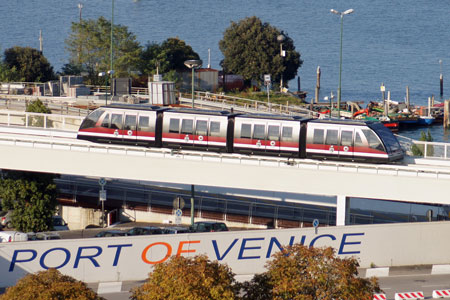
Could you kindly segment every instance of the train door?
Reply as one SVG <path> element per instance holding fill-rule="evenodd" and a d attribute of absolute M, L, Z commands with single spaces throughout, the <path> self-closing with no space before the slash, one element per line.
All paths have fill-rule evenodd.
<path fill-rule="evenodd" d="M 195 118 L 195 131 L 193 137 L 193 142 L 194 146 L 199 147 L 207 147 L 208 145 L 208 134 L 209 130 L 208 128 L 209 122 L 209 118 L 207 117 L 201 116 Z"/>
<path fill-rule="evenodd" d="M 187 115 L 182 117 L 181 122 L 180 134 L 180 138 L 179 142 L 189 147 L 194 145 L 194 117 L 192 116 Z"/>
<path fill-rule="evenodd" d="M 122 136 L 123 142 L 131 144 L 136 144 L 137 140 L 137 112 L 136 112 L 130 111 L 132 112 L 125 112 L 124 117 Z"/>
<path fill-rule="evenodd" d="M 266 150 L 266 124 L 261 122 L 260 122 L 253 124 L 253 133 L 251 141 L 252 147 L 255 151 L 260 152 L 265 152 Z"/>
<path fill-rule="evenodd" d="M 354 160 L 354 129 L 342 127 L 340 133 L 340 141 L 339 156 L 341 159 L 348 160 Z"/>
<path fill-rule="evenodd" d="M 265 141 L 266 147 L 266 151 L 269 152 L 280 153 L 280 135 L 281 125 L 279 122 L 275 122 L 269 121 L 267 124 L 267 140 Z"/>
<path fill-rule="evenodd" d="M 137 139 L 137 143 L 143 145 L 149 145 L 151 146 L 155 144 L 156 130 L 155 123 L 156 125 L 156 116 L 157 118 L 156 112 L 140 112 L 138 116 Z"/>
<path fill-rule="evenodd" d="M 339 129 L 334 126 L 332 128 L 328 127 L 329 128 L 324 129 L 325 135 L 325 156 L 332 157 L 339 157 L 339 152 L 340 148 L 339 144 Z"/>
<path fill-rule="evenodd" d="M 124 134 L 123 125 L 124 113 L 119 111 L 112 111 L 110 115 L 110 119 L 109 128 L 111 133 L 112 131 L 112 139 L 116 141 L 121 142 L 123 141 Z M 107 121 L 105 117 L 104 122 Z"/>

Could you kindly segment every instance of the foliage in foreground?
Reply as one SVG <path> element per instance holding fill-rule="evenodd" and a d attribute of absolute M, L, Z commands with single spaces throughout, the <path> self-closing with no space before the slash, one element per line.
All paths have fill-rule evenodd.
<path fill-rule="evenodd" d="M 17 230 L 24 232 L 35 232 L 51 230 L 53 228 L 52 219 L 56 209 L 57 202 L 56 195 L 56 186 L 53 181 L 56 176 L 52 174 L 12 171 L 3 171 L 3 177 L 0 181 L 0 194 L 2 209 L 7 210 L 13 210 L 12 219 L 12 226 Z"/>
<path fill-rule="evenodd" d="M 357 270 L 358 264 L 356 258 L 338 258 L 333 248 L 310 248 L 297 244 L 285 247 L 283 251 L 278 252 L 273 255 L 273 260 L 267 263 L 267 272 L 257 276 L 250 282 L 244 283 L 245 299 L 267 300 L 272 299 L 280 300 L 284 299 L 303 300 L 341 300 L 353 300 L 372 299 L 374 293 L 381 291 L 376 279 L 359 278 Z"/>
<path fill-rule="evenodd" d="M 237 299 L 237 286 L 234 279 L 234 275 L 228 266 L 221 264 L 216 261 L 212 262 L 205 256 L 186 257 L 178 256 L 174 256 L 166 262 L 156 265 L 152 273 L 150 273 L 147 282 L 132 291 L 132 300 L 173 300 L 177 299 L 194 300 L 228 300 Z"/>
<path fill-rule="evenodd" d="M 0 300 L 15 300 L 19 299 L 24 300 L 57 300 L 61 299 L 86 300 L 100 300 L 104 298 L 98 296 L 95 292 L 88 288 L 86 284 L 69 276 L 63 275 L 58 271 L 54 269 L 51 269 L 39 272 L 35 274 L 29 274 L 18 281 L 16 285 L 8 288 L 5 294 L 0 295 Z"/>

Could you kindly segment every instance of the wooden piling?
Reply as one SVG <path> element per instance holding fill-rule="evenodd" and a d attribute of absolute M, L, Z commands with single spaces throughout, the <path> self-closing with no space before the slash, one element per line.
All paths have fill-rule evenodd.
<path fill-rule="evenodd" d="M 406 86 L 406 106 L 408 111 L 410 111 L 410 99 L 409 86 Z"/>
<path fill-rule="evenodd" d="M 449 114 L 450 110 L 450 100 L 445 100 L 444 103 L 444 117 L 443 124 L 445 129 L 449 128 L 450 124 Z"/>
<path fill-rule="evenodd" d="M 317 67 L 316 76 L 316 80 L 315 97 L 315 102 L 316 104 L 319 103 L 319 99 L 320 85 L 320 79 L 321 73 L 320 66 Z"/>

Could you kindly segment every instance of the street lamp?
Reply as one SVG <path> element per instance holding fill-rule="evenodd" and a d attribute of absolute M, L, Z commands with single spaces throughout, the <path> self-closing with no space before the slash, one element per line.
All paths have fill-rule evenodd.
<path fill-rule="evenodd" d="M 341 20 L 340 35 L 340 55 L 339 74 L 339 81 L 337 98 L 338 118 L 340 118 L 340 113 L 341 93 L 341 84 L 342 64 L 342 51 L 343 31 L 343 19 L 344 15 L 350 14 L 354 12 L 354 10 L 353 9 L 349 9 L 343 12 L 339 12 L 333 9 L 329 10 L 335 14 L 339 15 Z"/>
<path fill-rule="evenodd" d="M 186 66 L 192 70 L 192 84 L 191 82 L 192 90 L 192 108 L 194 108 L 194 69 L 201 67 L 202 63 L 202 60 L 187 60 L 184 62 L 185 66 Z"/>
<path fill-rule="evenodd" d="M 113 81 L 113 77 L 112 79 L 114 72 L 115 74 L 115 71 L 111 69 L 112 70 L 108 70 L 107 73 L 109 75 L 110 81 L 110 92 L 111 102 L 112 104 L 113 96 L 113 87 L 112 89 Z"/>
<path fill-rule="evenodd" d="M 281 58 L 285 57 L 285 51 L 283 49 L 283 41 L 287 38 L 282 34 L 281 34 L 277 36 L 277 40 L 280 44 L 280 56 Z M 280 90 L 282 93 L 283 89 L 283 75 L 284 67 L 282 70 L 280 84 Z M 282 61 L 283 63 L 283 58 Z"/>
<path fill-rule="evenodd" d="M 107 79 L 106 72 L 99 72 L 98 75 L 100 77 L 105 77 L 105 105 L 107 105 Z"/>

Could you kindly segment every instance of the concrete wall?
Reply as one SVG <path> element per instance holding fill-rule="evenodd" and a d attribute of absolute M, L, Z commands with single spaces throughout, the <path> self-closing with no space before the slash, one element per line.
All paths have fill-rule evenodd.
<path fill-rule="evenodd" d="M 104 238 L 92 238 L 88 239 L 8 243 L 0 245 L 0 287 L 10 286 L 27 273 L 35 272 L 52 267 L 57 268 L 63 273 L 87 282 L 138 280 L 144 280 L 155 264 L 165 261 L 169 255 L 182 255 L 189 256 L 205 253 L 213 260 L 228 264 L 237 275 L 248 275 L 265 271 L 264 265 L 273 253 L 279 250 L 279 244 L 300 243 L 311 246 L 331 246 L 335 248 L 338 255 L 343 257 L 354 256 L 360 260 L 361 267 L 368 267 L 374 265 L 378 267 L 429 264 L 450 264 L 450 240 L 447 235 L 450 230 L 450 222 L 433 222 L 431 223 L 407 223 L 399 224 L 331 227 L 321 227 L 315 232 L 314 228 L 271 230 L 234 231 L 219 233 L 206 233 Z"/>

